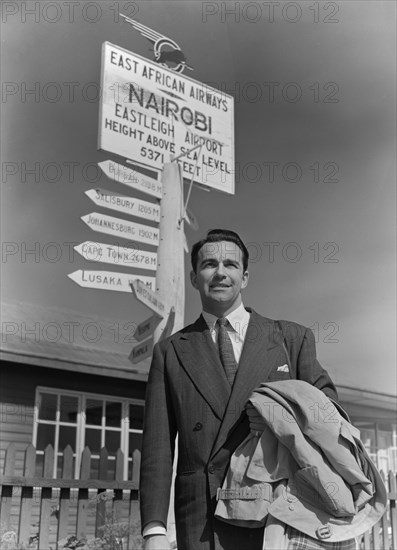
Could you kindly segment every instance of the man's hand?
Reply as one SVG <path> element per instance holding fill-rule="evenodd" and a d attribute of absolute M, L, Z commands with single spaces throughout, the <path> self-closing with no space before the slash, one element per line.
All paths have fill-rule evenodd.
<path fill-rule="evenodd" d="M 259 435 L 266 429 L 266 424 L 261 415 L 257 411 L 255 407 L 249 402 L 248 402 L 246 406 L 246 412 L 248 416 L 249 424 L 251 433 L 255 434 L 259 431 Z"/>
<path fill-rule="evenodd" d="M 150 535 L 144 538 L 144 550 L 171 550 L 170 544 L 166 535 L 160 535 Z"/>

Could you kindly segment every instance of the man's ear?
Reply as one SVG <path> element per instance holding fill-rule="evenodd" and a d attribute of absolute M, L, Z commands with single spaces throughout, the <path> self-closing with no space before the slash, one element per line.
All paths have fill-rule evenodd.
<path fill-rule="evenodd" d="M 190 278 L 192 286 L 196 289 L 197 289 L 197 275 L 192 269 L 190 273 Z"/>
<path fill-rule="evenodd" d="M 241 288 L 243 289 L 247 287 L 249 278 L 249 272 L 247 271 L 246 270 L 243 274 L 243 276 Z"/>

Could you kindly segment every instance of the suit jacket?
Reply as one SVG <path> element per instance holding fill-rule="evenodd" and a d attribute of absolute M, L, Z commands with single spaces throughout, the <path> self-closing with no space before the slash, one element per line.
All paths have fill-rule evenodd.
<path fill-rule="evenodd" d="M 147 388 L 141 465 L 140 490 L 142 528 L 152 521 L 162 521 L 166 526 L 172 473 L 175 439 L 178 432 L 178 459 L 175 486 L 175 513 L 178 550 L 258 550 L 262 548 L 263 528 L 251 529 L 232 526 L 214 518 L 217 490 L 222 484 L 233 452 L 249 433 L 248 419 L 244 409 L 251 392 L 263 382 L 293 379 L 304 380 L 322 390 L 332 399 L 337 400 L 336 390 L 329 376 L 316 360 L 314 337 L 311 331 L 300 325 L 286 321 L 274 321 L 249 310 L 251 315 L 235 381 L 231 390 L 208 327 L 202 316 L 195 322 L 155 346 Z M 290 369 L 277 370 L 287 363 Z"/>

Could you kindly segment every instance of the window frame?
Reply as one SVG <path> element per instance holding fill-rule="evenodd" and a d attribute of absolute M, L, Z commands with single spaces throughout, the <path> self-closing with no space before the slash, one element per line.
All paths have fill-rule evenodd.
<path fill-rule="evenodd" d="M 59 431 L 61 426 L 76 426 L 76 442 L 73 456 L 75 460 L 74 477 L 79 480 L 82 453 L 85 447 L 86 432 L 87 426 L 85 412 L 88 399 L 102 401 L 101 425 L 93 428 L 101 432 L 101 448 L 105 446 L 106 431 L 115 431 L 120 433 L 120 447 L 124 454 L 123 475 L 124 480 L 128 479 L 129 464 L 133 461 L 132 453 L 129 449 L 129 433 L 143 434 L 143 430 L 130 427 L 129 407 L 132 405 L 144 408 L 145 403 L 143 399 L 121 397 L 113 395 L 71 390 L 53 387 L 37 386 L 35 392 L 32 444 L 36 449 L 36 455 L 44 455 L 44 450 L 37 450 L 37 438 L 39 425 L 51 425 L 55 426 L 54 442 L 50 443 L 54 446 L 54 461 L 52 477 L 57 478 L 58 457 L 63 455 L 63 449 L 59 451 Z M 39 418 L 40 399 L 42 394 L 49 394 L 57 396 L 55 420 L 43 420 Z M 77 411 L 75 423 L 60 420 L 61 406 L 61 396 L 67 396 L 77 398 Z M 106 404 L 109 402 L 121 403 L 121 414 L 120 427 L 106 426 Z M 99 454 L 93 452 L 91 457 L 95 459 L 99 458 Z M 109 460 L 114 460 L 113 456 L 109 456 Z"/>

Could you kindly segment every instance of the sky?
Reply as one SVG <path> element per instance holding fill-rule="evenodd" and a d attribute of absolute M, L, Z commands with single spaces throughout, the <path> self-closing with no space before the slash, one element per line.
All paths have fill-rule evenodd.
<path fill-rule="evenodd" d="M 236 230 L 247 244 L 251 255 L 249 284 L 243 295 L 244 303 L 267 317 L 298 322 L 314 329 L 319 359 L 337 384 L 386 393 L 396 393 L 395 322 L 395 191 L 396 143 L 395 124 L 396 74 L 395 5 L 392 1 L 298 2 L 163 2 L 2 2 L 1 66 L 2 92 L 2 179 L 1 183 L 2 281 L 2 302 L 18 301 L 126 322 L 141 322 L 148 316 L 148 310 L 126 293 L 81 288 L 67 276 L 78 269 L 116 270 L 108 264 L 90 263 L 73 251 L 72 246 L 90 240 L 111 243 L 113 238 L 93 232 L 80 218 L 98 209 L 83 192 L 94 187 L 111 188 L 109 180 L 96 169 L 97 163 L 114 157 L 97 149 L 99 103 L 96 92 L 99 87 L 102 43 L 108 41 L 146 58 L 153 59 L 152 44 L 117 15 L 120 11 L 178 42 L 194 71 L 184 73 L 234 96 L 236 183 L 235 196 L 193 188 L 189 204 L 200 225 L 198 231 L 185 227 L 189 247 L 210 228 L 223 227 Z M 185 255 L 186 287 L 185 323 L 192 322 L 200 312 L 199 296 L 189 283 L 189 255 Z M 117 271 L 130 272 L 127 268 L 117 267 Z"/>

